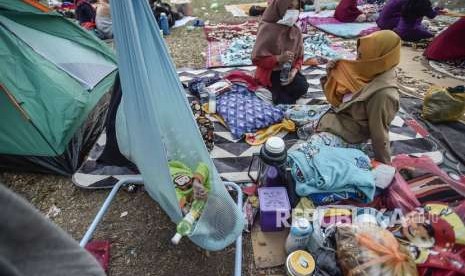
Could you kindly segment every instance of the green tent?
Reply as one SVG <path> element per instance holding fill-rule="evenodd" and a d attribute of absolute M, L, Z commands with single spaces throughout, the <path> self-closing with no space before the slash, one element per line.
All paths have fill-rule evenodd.
<path fill-rule="evenodd" d="M 38 167 L 46 167 L 45 171 L 52 171 L 69 174 L 75 170 L 87 144 L 92 144 L 103 127 L 103 119 L 105 112 L 103 96 L 112 88 L 117 68 L 115 57 L 111 49 L 91 33 L 55 12 L 43 12 L 20 0 L 0 0 L 0 111 L 0 167 L 15 167 L 26 170 L 43 171 Z"/>

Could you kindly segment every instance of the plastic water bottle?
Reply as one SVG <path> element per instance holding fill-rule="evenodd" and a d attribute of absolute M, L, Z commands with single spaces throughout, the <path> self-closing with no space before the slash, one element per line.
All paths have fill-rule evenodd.
<path fill-rule="evenodd" d="M 314 3 L 315 13 L 319 13 L 321 11 L 320 0 L 314 0 Z"/>
<path fill-rule="evenodd" d="M 205 205 L 205 201 L 203 200 L 194 200 L 192 204 L 191 208 L 188 214 L 186 214 L 184 218 L 177 224 L 176 233 L 173 237 L 172 236 L 171 242 L 176 245 L 180 242 L 181 238 L 188 235 L 192 232 L 193 226 L 200 216 L 203 209 Z"/>
<path fill-rule="evenodd" d="M 163 31 L 164 36 L 165 35 L 169 35 L 170 33 L 169 27 L 168 18 L 166 14 L 167 13 L 161 13 L 160 16 L 160 27 Z"/>
<path fill-rule="evenodd" d="M 280 74 L 280 82 L 283 84 L 288 82 L 289 78 L 289 76 L 291 69 L 292 66 L 290 62 L 287 62 L 283 64 Z"/>
<path fill-rule="evenodd" d="M 212 91 L 208 91 L 208 112 L 211 114 L 216 113 L 216 94 Z"/>
<path fill-rule="evenodd" d="M 206 84 L 202 82 L 198 84 L 198 88 L 200 100 L 200 102 L 202 105 L 208 102 L 209 100 L 209 94 L 208 90 L 205 85 Z M 215 108 L 216 110 L 216 105 Z"/>
<path fill-rule="evenodd" d="M 294 220 L 292 224 L 289 235 L 288 236 L 285 245 L 286 252 L 289 254 L 297 250 L 304 250 L 306 249 L 312 233 L 313 232 L 313 228 L 309 221 L 305 218 L 301 217 Z"/>

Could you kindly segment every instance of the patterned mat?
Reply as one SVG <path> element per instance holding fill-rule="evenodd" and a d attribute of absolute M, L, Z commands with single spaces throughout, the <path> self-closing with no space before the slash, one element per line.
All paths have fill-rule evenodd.
<path fill-rule="evenodd" d="M 249 178 L 247 173 L 253 154 L 259 152 L 260 146 L 250 146 L 242 140 L 238 141 L 232 138 L 231 133 L 217 121 L 213 119 L 215 126 L 215 146 L 210 155 L 220 174 L 224 179 L 237 182 L 248 182 Z M 393 154 L 408 154 L 419 155 L 426 154 L 430 156 L 439 164 L 445 160 L 443 153 L 444 149 L 439 144 L 428 137 L 428 132 L 421 127 L 409 114 L 401 110 L 396 117 L 391 126 L 390 136 Z M 91 151 L 88 157 L 79 170 L 73 176 L 72 180 L 78 186 L 88 188 L 107 188 L 112 186 L 123 176 L 137 174 L 137 172 L 124 167 L 98 165 L 95 161 L 103 150 L 106 142 L 106 137 L 103 133 Z M 299 100 L 298 104 L 321 104 L 325 98 L 318 79 L 326 73 L 323 66 L 304 67 L 303 72 L 307 79 L 310 86 L 307 95 Z M 196 77 L 211 75 L 216 73 L 225 74 L 233 70 L 240 70 L 250 73 L 254 73 L 255 67 L 238 67 L 236 68 L 221 68 L 200 70 L 184 69 L 179 69 L 178 73 L 182 82 L 186 82 Z M 283 132 L 279 134 L 285 141 L 288 149 L 295 147 L 299 142 L 295 133 Z M 186 91 L 189 101 L 195 98 Z M 368 154 L 373 156 L 371 149 Z"/>
<path fill-rule="evenodd" d="M 258 21 L 249 21 L 239 24 L 226 24 L 208 25 L 204 27 L 205 36 L 208 42 L 206 54 L 206 68 L 210 68 L 219 67 L 225 66 L 221 59 L 221 54 L 225 52 L 229 47 L 233 40 L 233 39 L 241 37 L 250 36 L 255 36 L 258 29 Z M 243 64 L 246 65 L 251 65 L 249 64 Z"/>
<path fill-rule="evenodd" d="M 379 30 L 375 22 L 351 23 L 345 23 L 341 22 L 334 18 L 334 10 L 329 10 L 327 11 L 323 11 L 319 13 L 311 12 L 306 12 L 300 15 L 300 19 L 305 21 L 309 24 L 325 32 L 339 37 L 346 38 L 355 38 L 366 35 Z"/>
<path fill-rule="evenodd" d="M 324 33 L 316 29 L 312 28 L 304 36 L 304 64 L 310 65 L 326 63 L 327 60 L 338 59 L 355 59 L 356 55 L 354 50 L 345 47 L 340 38 L 335 37 Z M 222 66 L 227 67 L 248 66 L 252 65 L 251 55 L 255 42 L 255 36 L 250 36 L 235 38 L 230 42 L 224 42 L 222 41 L 214 44 L 210 50 L 210 63 L 216 67 Z"/>
<path fill-rule="evenodd" d="M 465 80 L 465 60 L 447 61 L 442 62 L 430 60 L 429 64 L 434 70 L 452 77 L 461 80 Z"/>
<path fill-rule="evenodd" d="M 206 67 L 209 68 L 221 67 L 225 66 L 221 58 L 221 54 L 225 52 L 228 49 L 231 42 L 229 41 L 212 41 L 208 43 L 206 55 Z M 246 65 L 246 66 L 251 64 L 243 64 Z"/>
<path fill-rule="evenodd" d="M 206 68 L 227 67 L 249 66 L 252 65 L 251 56 L 253 47 L 255 43 L 256 35 L 248 31 L 244 37 L 242 32 L 237 32 L 237 25 L 230 25 L 232 32 L 230 35 L 227 28 L 219 28 L 219 31 L 208 30 L 207 35 L 208 45 L 206 63 Z M 349 41 L 323 32 L 311 26 L 304 35 L 304 61 L 311 62 L 308 64 L 316 64 L 310 59 L 321 58 L 319 62 L 331 59 L 354 59 L 356 56 L 355 52 L 356 44 L 352 43 L 349 48 L 346 46 Z M 252 23 L 246 26 L 251 26 L 256 23 Z"/>

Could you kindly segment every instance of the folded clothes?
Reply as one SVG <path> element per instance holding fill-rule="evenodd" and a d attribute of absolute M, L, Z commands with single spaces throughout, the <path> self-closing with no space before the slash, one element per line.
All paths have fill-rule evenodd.
<path fill-rule="evenodd" d="M 297 150 L 289 152 L 289 165 L 291 168 L 291 174 L 296 183 L 296 193 L 300 196 L 308 196 L 312 194 L 333 192 L 338 193 L 346 192 L 351 193 L 360 193 L 364 195 L 359 199 L 365 203 L 372 202 L 376 188 L 373 175 L 370 170 L 371 166 L 369 157 L 360 150 L 348 148 L 340 148 L 321 145 L 313 145 L 309 143 L 303 143 Z"/>
<path fill-rule="evenodd" d="M 351 144 L 342 139 L 341 137 L 332 133 L 328 132 L 319 132 L 312 135 L 311 136 L 307 141 L 309 144 L 316 145 L 321 145 L 333 147 L 358 149 L 359 150 L 364 151 L 366 147 L 366 143 L 356 144 Z"/>
<path fill-rule="evenodd" d="M 310 136 L 308 140 L 309 143 L 313 145 L 322 145 L 334 147 L 346 148 L 350 148 L 350 144 L 345 141 L 339 136 L 329 132 L 319 132 Z"/>
<path fill-rule="evenodd" d="M 330 108 L 330 105 L 278 105 L 277 107 L 282 109 L 285 113 L 284 114 L 285 118 L 293 121 L 298 126 L 302 126 L 310 122 L 310 121 L 319 120 L 322 115 Z"/>
<path fill-rule="evenodd" d="M 265 102 L 271 104 L 273 104 L 272 97 L 272 92 L 267 89 L 263 87 L 259 88 L 255 91 L 256 96 Z"/>
<path fill-rule="evenodd" d="M 188 82 L 188 89 L 193 95 L 198 96 L 199 96 L 200 90 L 202 87 L 205 87 L 213 84 L 221 80 L 221 78 L 218 73 L 213 76 L 201 77 L 197 77 Z"/>
<path fill-rule="evenodd" d="M 275 124 L 263 129 L 259 130 L 255 133 L 250 133 L 246 134 L 245 140 L 248 144 L 253 146 L 260 145 L 266 142 L 267 139 L 278 134 L 280 132 L 285 131 L 290 132 L 294 132 L 295 130 L 295 125 L 293 121 L 285 119 L 282 119 L 284 120 L 280 123 Z"/>
<path fill-rule="evenodd" d="M 262 87 L 257 81 L 254 76 L 243 71 L 237 70 L 235 70 L 231 72 L 224 76 L 225 79 L 233 83 L 239 84 L 246 87 L 251 91 L 255 91 L 255 93 L 257 89 L 262 88 Z"/>

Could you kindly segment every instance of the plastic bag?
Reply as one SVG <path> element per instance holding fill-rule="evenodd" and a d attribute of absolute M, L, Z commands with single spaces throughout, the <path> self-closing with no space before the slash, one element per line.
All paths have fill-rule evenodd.
<path fill-rule="evenodd" d="M 393 159 L 392 164 L 399 172 L 402 169 L 412 169 L 413 171 L 422 172 L 434 175 L 440 177 L 443 182 L 449 185 L 449 187 L 456 191 L 459 194 L 465 198 L 465 183 L 453 179 L 444 171 L 439 167 L 434 162 L 430 157 L 426 156 L 417 157 L 413 157 L 406 155 L 398 155 Z"/>
<path fill-rule="evenodd" d="M 373 225 L 367 225 L 342 225 L 337 227 L 336 232 L 337 255 L 339 263 L 345 275 L 358 276 L 365 275 L 382 275 L 386 276 L 391 275 L 415 276 L 418 275 L 415 263 L 412 259 L 408 251 L 401 245 L 398 242 L 391 232 L 385 230 Z"/>
<path fill-rule="evenodd" d="M 394 209 L 399 208 L 403 211 L 411 211 L 420 206 L 420 203 L 411 190 L 408 184 L 405 180 L 400 174 L 399 172 L 396 172 L 393 179 L 392 183 L 386 191 L 384 201 L 386 208 L 390 209 Z"/>
<path fill-rule="evenodd" d="M 464 115 L 465 109 L 465 86 L 458 86 L 454 88 L 448 88 L 446 89 L 441 87 L 433 86 L 428 90 L 424 99 L 423 110 L 422 114 L 424 118 L 432 122 L 439 122 L 454 121 L 460 119 Z"/>
<path fill-rule="evenodd" d="M 449 175 L 436 165 L 433 160 L 427 156 L 417 157 L 413 157 L 406 155 L 397 155 L 392 162 L 392 166 L 396 168 L 397 172 L 391 185 L 386 191 L 385 200 L 385 204 L 388 209 L 400 208 L 404 211 L 411 211 L 420 206 L 420 203 L 415 194 L 411 189 L 409 185 L 399 172 L 399 171 L 404 169 L 416 171 L 421 171 L 425 173 L 437 176 L 452 189 L 460 195 L 465 197 L 465 184 L 459 181 L 457 181 L 449 177 Z"/>

